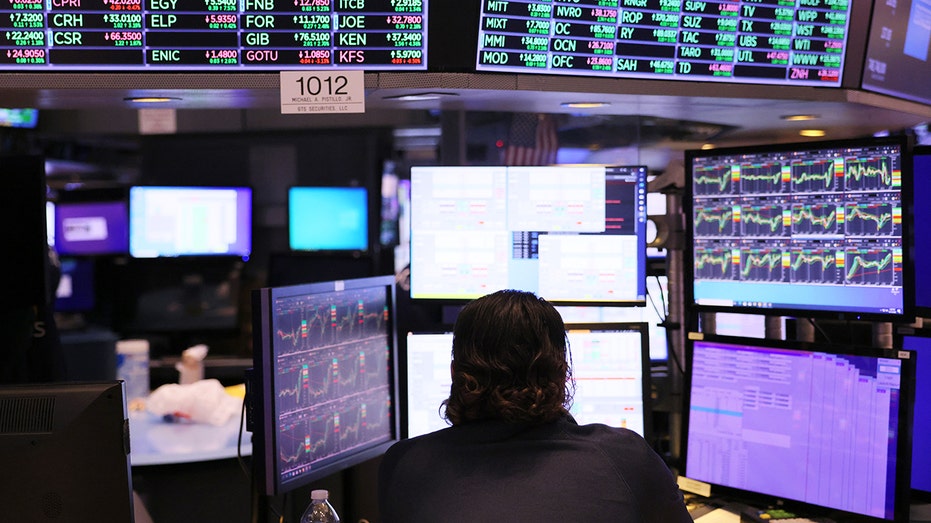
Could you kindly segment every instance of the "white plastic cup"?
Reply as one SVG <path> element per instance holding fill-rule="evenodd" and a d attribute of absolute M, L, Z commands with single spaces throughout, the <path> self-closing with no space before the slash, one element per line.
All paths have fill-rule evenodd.
<path fill-rule="evenodd" d="M 116 341 L 117 365 L 117 378 L 125 382 L 126 396 L 127 401 L 146 398 L 149 394 L 150 390 L 149 363 L 149 341 L 142 339 L 130 339 Z"/>

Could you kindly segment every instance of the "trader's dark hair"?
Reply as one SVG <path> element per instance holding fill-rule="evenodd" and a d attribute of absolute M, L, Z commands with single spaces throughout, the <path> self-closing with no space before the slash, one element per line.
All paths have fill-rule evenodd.
<path fill-rule="evenodd" d="M 553 420 L 567 413 L 574 389 L 571 373 L 571 360 L 564 322 L 553 305 L 532 293 L 513 290 L 503 290 L 473 300 L 461 310 L 455 322 L 452 355 L 452 383 L 449 398 L 444 401 L 445 417 L 454 425 L 485 419 L 498 419 L 510 422 L 540 423 Z"/>

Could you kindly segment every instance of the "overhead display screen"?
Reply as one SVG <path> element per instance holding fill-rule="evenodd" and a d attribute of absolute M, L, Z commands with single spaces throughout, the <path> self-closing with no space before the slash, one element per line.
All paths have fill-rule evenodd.
<path fill-rule="evenodd" d="M 427 0 L 0 0 L 0 70 L 163 70 L 320 69 L 335 68 L 377 70 L 426 70 Z"/>
<path fill-rule="evenodd" d="M 693 80 L 767 84 L 840 86 L 850 18 L 850 0 L 532 0 L 483 0 L 478 44 L 477 69 L 483 71 L 580 75 L 656 79 Z"/>
<path fill-rule="evenodd" d="M 929 66 L 929 51 L 931 47 L 931 0 L 898 0 L 894 1 L 879 1 L 874 4 L 862 83 L 864 89 L 895 96 L 931 105 L 931 84 L 925 81 L 915 81 L 914 72 L 926 70 Z"/>

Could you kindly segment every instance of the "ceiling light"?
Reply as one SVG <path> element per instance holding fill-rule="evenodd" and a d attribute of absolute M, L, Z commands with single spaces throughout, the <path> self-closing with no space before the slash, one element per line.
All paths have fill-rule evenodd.
<path fill-rule="evenodd" d="M 821 115 L 811 114 L 795 114 L 793 115 L 784 115 L 779 117 L 782 119 L 788 121 L 807 121 L 819 119 Z"/>
<path fill-rule="evenodd" d="M 706 143 L 701 146 L 701 150 L 710 150 L 715 148 L 714 144 L 708 143 Z"/>
<path fill-rule="evenodd" d="M 799 131 L 799 135 L 806 137 L 823 137 L 827 134 L 825 130 L 817 129 L 804 129 Z"/>
<path fill-rule="evenodd" d="M 567 102 L 561 103 L 561 106 L 564 107 L 576 109 L 588 109 L 604 107 L 611 104 L 608 102 L 588 101 L 590 102 Z"/>
<path fill-rule="evenodd" d="M 139 97 L 128 97 L 123 99 L 128 102 L 137 103 L 164 103 L 174 101 L 178 101 L 182 98 L 172 97 L 141 96 Z"/>
<path fill-rule="evenodd" d="M 382 99 L 386 100 L 413 101 L 423 101 L 436 100 L 444 97 L 453 96 L 460 96 L 456 93 L 440 92 L 425 92 L 421 93 L 417 93 L 400 95 L 387 96 Z"/>

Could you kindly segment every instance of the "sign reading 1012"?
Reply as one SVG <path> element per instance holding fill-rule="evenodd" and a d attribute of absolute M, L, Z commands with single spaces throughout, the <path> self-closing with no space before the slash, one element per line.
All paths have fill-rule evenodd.
<path fill-rule="evenodd" d="M 360 70 L 335 72 L 317 71 L 281 71 L 280 77 L 281 114 L 347 113 L 365 113 L 364 72 Z"/>

